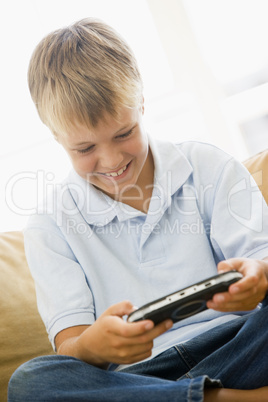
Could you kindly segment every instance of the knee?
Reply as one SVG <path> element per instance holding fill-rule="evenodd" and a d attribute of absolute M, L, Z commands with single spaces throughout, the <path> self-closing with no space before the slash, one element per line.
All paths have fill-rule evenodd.
<path fill-rule="evenodd" d="M 13 402 L 20 402 L 33 400 L 32 397 L 32 392 L 30 392 L 31 388 L 31 369 L 32 361 L 31 361 L 24 364 L 17 369 L 13 374 L 10 379 L 8 387 L 8 401 Z"/>
<path fill-rule="evenodd" d="M 70 399 L 66 398 L 66 390 L 71 389 L 73 380 L 79 380 L 79 378 L 84 378 L 85 368 L 87 373 L 90 367 L 89 365 L 77 359 L 68 356 L 50 355 L 36 358 L 22 365 L 15 371 L 10 380 L 8 390 L 8 402 L 32 402 L 51 401 L 55 400 L 55 394 L 59 395 L 60 392 L 62 396 L 60 400 L 65 401 Z"/>
<path fill-rule="evenodd" d="M 46 371 L 46 366 L 53 356 L 42 356 L 29 361 L 20 366 L 13 374 L 10 379 L 8 387 L 8 402 L 40 401 L 41 395 L 43 395 L 42 384 L 42 379 L 44 378 Z"/>

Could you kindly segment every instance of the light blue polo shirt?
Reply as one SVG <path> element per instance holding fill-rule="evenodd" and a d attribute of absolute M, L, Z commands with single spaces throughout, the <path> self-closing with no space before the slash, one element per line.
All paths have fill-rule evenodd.
<path fill-rule="evenodd" d="M 177 145 L 149 140 L 155 164 L 154 188 L 148 212 L 145 214 L 110 198 L 98 190 L 72 171 L 66 181 L 56 186 L 45 204 L 39 206 L 38 213 L 29 220 L 25 233 L 25 245 L 28 262 L 36 284 L 38 307 L 53 346 L 56 334 L 66 328 L 78 325 L 90 325 L 112 304 L 128 299 L 135 305 L 139 306 L 213 275 L 217 273 L 217 262 L 232 257 L 244 257 L 260 259 L 268 256 L 268 212 L 266 204 L 247 170 L 231 157 L 214 146 L 196 142 L 188 142 Z M 208 310 L 176 323 L 173 328 L 155 340 L 153 354 L 155 356 L 173 345 L 186 341 L 207 330 L 237 317 L 240 313 L 228 314 Z"/>

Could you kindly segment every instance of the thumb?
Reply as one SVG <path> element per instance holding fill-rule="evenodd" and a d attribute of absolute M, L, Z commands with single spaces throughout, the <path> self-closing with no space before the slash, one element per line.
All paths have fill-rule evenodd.
<path fill-rule="evenodd" d="M 136 310 L 136 308 L 130 301 L 126 300 L 112 305 L 102 314 L 105 315 L 111 315 L 115 316 L 122 317 L 125 315 L 128 315 L 135 310 Z"/>
<path fill-rule="evenodd" d="M 217 268 L 219 273 L 227 272 L 231 270 L 238 270 L 238 269 L 241 264 L 241 260 L 233 258 L 234 259 L 230 259 L 219 262 Z"/>
<path fill-rule="evenodd" d="M 254 266 L 254 259 L 253 261 L 252 259 L 250 264 L 248 263 L 248 259 L 244 258 L 230 258 L 230 259 L 223 261 L 221 261 L 218 265 L 218 273 L 226 272 L 231 270 L 235 270 L 240 272 L 244 275 L 245 268 L 246 269 L 248 269 L 250 265 L 253 270 Z"/>

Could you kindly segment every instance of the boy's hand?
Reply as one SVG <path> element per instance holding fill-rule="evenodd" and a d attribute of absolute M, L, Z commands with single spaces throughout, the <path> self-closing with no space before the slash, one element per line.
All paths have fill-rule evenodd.
<path fill-rule="evenodd" d="M 155 326 L 152 321 L 146 320 L 135 323 L 127 323 L 121 318 L 125 315 L 129 315 L 134 309 L 133 305 L 128 300 L 114 305 L 109 308 L 97 319 L 95 323 L 85 330 L 80 336 L 79 342 L 82 347 L 83 353 L 83 360 L 92 361 L 96 364 L 101 366 L 111 362 L 118 364 L 128 364 L 140 361 L 150 356 L 153 346 L 153 340 L 160 335 L 172 327 L 173 323 L 171 320 L 167 320 Z M 88 353 L 89 359 L 86 358 Z"/>
<path fill-rule="evenodd" d="M 265 297 L 268 287 L 268 260 L 258 260 L 242 258 L 235 258 L 218 263 L 218 269 L 219 273 L 229 271 L 234 269 L 242 273 L 244 277 L 240 280 L 230 286 L 228 292 L 221 293 L 214 295 L 213 299 L 207 302 L 207 307 L 215 310 L 224 312 L 239 311 L 245 311 L 254 309 Z"/>

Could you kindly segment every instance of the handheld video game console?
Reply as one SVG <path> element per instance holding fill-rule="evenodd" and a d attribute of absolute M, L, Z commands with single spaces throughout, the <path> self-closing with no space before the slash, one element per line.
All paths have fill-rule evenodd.
<path fill-rule="evenodd" d="M 206 302 L 212 298 L 214 294 L 227 291 L 230 285 L 236 282 L 242 278 L 242 274 L 236 271 L 229 271 L 209 278 L 205 280 L 156 300 L 145 305 L 131 313 L 128 317 L 127 322 L 134 322 L 147 319 L 152 320 L 156 325 L 166 319 L 171 319 L 174 323 L 207 309 Z"/>

